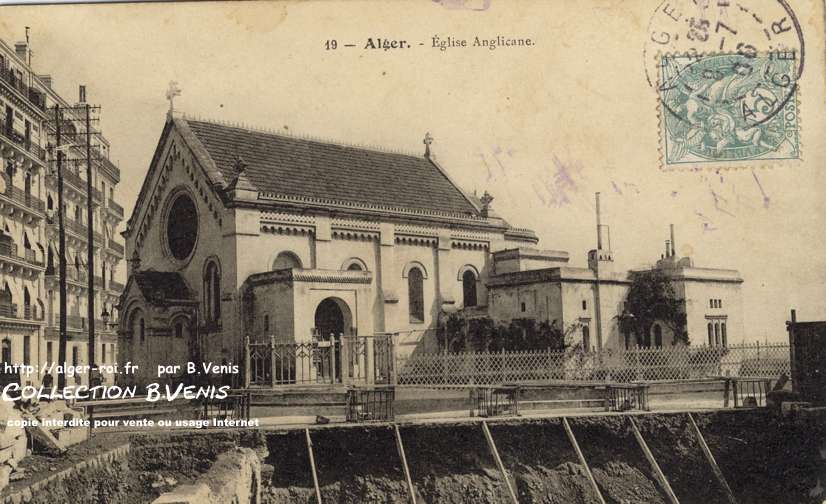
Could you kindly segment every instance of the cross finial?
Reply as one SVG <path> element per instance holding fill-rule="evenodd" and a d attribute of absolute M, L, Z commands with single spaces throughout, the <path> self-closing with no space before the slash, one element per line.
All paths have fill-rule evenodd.
<path fill-rule="evenodd" d="M 174 108 L 174 102 L 173 104 L 174 97 L 181 95 L 181 90 L 178 85 L 178 81 L 170 81 L 168 89 L 166 93 L 166 98 L 169 102 L 169 109 L 168 114 L 171 118 Z"/>
<path fill-rule="evenodd" d="M 483 208 L 487 209 L 490 205 L 494 199 L 494 197 L 486 190 L 480 199 L 481 202 L 483 206 Z"/>
<path fill-rule="evenodd" d="M 433 137 L 432 136 L 429 132 L 427 132 L 424 138 L 423 143 L 424 143 L 426 147 L 425 152 L 425 157 L 430 157 L 431 154 L 430 147 L 433 141 Z"/>

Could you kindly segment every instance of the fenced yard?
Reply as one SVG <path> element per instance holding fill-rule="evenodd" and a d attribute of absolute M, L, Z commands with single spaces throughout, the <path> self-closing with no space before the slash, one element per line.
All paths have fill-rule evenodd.
<path fill-rule="evenodd" d="M 490 384 L 553 380 L 622 382 L 668 380 L 682 380 L 723 377 L 776 377 L 783 373 L 790 374 L 789 344 L 742 344 L 723 347 L 684 346 L 653 348 L 638 348 L 621 351 L 584 352 L 579 350 L 482 353 L 471 352 L 432 354 L 415 354 L 397 362 L 397 384 L 425 386 Z"/>

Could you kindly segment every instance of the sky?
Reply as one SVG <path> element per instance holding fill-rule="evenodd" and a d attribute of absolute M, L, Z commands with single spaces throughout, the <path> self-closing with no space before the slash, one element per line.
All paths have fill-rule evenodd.
<path fill-rule="evenodd" d="M 611 244 L 618 268 L 634 268 L 654 263 L 663 252 L 670 223 L 676 226 L 677 255 L 693 257 L 696 266 L 739 270 L 743 277 L 746 341 L 785 341 L 789 310 L 796 307 L 799 320 L 826 320 L 826 283 L 824 167 L 824 11 L 818 2 L 793 2 L 803 29 L 808 56 L 799 94 L 803 158 L 800 162 L 676 172 L 660 171 L 657 94 L 646 81 L 644 48 L 649 37 L 648 26 L 659 1 L 504 2 L 479 0 L 433 2 L 232 2 L 0 7 L 0 37 L 11 45 L 24 37 L 24 26 L 30 26 L 35 71 L 52 75 L 55 88 L 73 102 L 79 84 L 86 84 L 89 101 L 102 106 L 101 125 L 123 177 L 115 195 L 130 214 L 170 107 L 165 95 L 171 80 L 182 89 L 174 108 L 195 116 L 422 154 L 424 133 L 431 132 L 436 159 L 466 191 L 491 192 L 495 211 L 515 226 L 535 229 L 542 249 L 569 250 L 572 265 L 585 266 L 587 251 L 596 245 L 594 192 L 602 193 L 603 222 L 610 226 Z M 530 38 L 535 45 L 515 48 L 432 48 L 433 38 L 490 39 L 500 36 Z M 368 37 L 408 41 L 410 49 L 364 50 Z M 327 50 L 327 42 L 335 40 L 338 48 Z M 775 0 L 753 1 L 757 7 Z"/>

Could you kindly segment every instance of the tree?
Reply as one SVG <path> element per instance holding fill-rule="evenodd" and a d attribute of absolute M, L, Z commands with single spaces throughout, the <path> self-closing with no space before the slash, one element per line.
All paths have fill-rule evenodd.
<path fill-rule="evenodd" d="M 649 334 L 654 323 L 659 321 L 669 327 L 675 335 L 675 342 L 689 344 L 688 335 L 686 331 L 686 316 L 676 295 L 670 279 L 660 270 L 652 270 L 634 274 L 627 296 L 624 311 L 619 317 L 620 328 L 623 333 L 633 333 L 636 337 L 637 341 L 641 341 L 644 335 Z"/>

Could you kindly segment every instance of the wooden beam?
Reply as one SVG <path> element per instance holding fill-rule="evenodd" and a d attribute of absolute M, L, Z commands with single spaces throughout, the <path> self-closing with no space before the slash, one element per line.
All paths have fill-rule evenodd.
<path fill-rule="evenodd" d="M 671 504 L 680 504 L 664 474 L 646 443 L 633 418 L 628 416 L 631 425 L 633 433 L 639 445 L 648 461 L 658 480 L 666 494 Z"/>
<path fill-rule="evenodd" d="M 570 442 L 579 460 L 585 471 L 587 477 L 595 493 L 599 500 L 600 504 L 606 504 L 606 503 L 585 458 L 583 453 L 580 448 L 572 430 L 566 418 L 562 417 L 562 423 Z"/>
<path fill-rule="evenodd" d="M 311 439 L 309 429 L 305 427 L 306 442 L 308 450 L 309 457 L 312 475 L 315 491 L 316 496 L 317 504 L 322 504 L 320 489 L 317 473 Z"/>
<path fill-rule="evenodd" d="M 727 481 L 712 454 L 705 440 L 703 435 L 690 412 L 687 414 L 701 449 L 715 476 L 725 491 L 729 504 L 738 504 L 737 500 L 727 482 Z"/>
<path fill-rule="evenodd" d="M 516 494 L 508 476 L 506 469 L 501 459 L 491 434 L 486 422 L 482 420 L 482 429 L 490 451 L 494 459 L 505 482 L 513 504 L 519 504 Z"/>
<path fill-rule="evenodd" d="M 416 504 L 416 498 L 415 489 L 413 485 L 412 480 L 407 461 L 400 432 L 398 425 L 394 424 L 395 437 L 397 449 L 401 460 L 410 498 L 411 504 Z"/>

